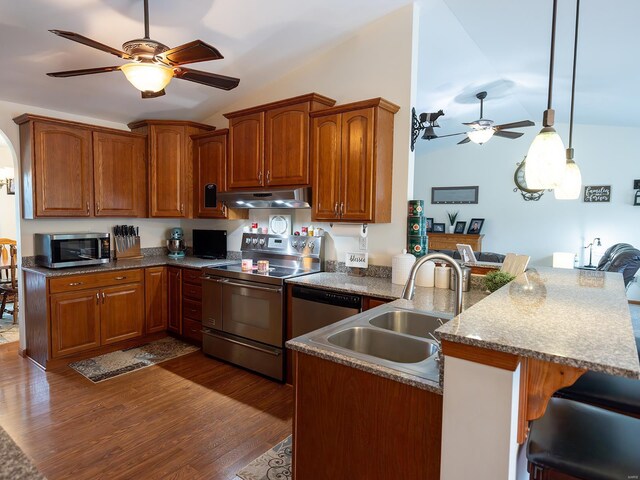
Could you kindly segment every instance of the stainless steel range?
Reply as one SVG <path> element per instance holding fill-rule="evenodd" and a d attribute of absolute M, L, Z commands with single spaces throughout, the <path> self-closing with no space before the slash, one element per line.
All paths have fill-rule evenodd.
<path fill-rule="evenodd" d="M 245 233 L 242 239 L 242 260 L 252 260 L 253 267 L 250 271 L 243 270 L 241 263 L 212 267 L 204 267 L 203 272 L 203 351 L 207 354 L 281 381 L 285 378 L 284 362 L 285 320 L 285 279 L 322 271 L 323 261 L 323 238 Z M 258 272 L 256 262 L 265 260 L 269 262 L 268 270 L 262 273 Z"/>

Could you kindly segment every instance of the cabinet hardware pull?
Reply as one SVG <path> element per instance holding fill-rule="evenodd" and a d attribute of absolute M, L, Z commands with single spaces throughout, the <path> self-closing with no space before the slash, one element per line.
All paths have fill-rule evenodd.
<path fill-rule="evenodd" d="M 184 205 L 185 204 L 181 203 L 180 208 L 180 213 L 184 213 Z"/>
<path fill-rule="evenodd" d="M 67 285 L 69 286 L 78 286 L 83 284 L 83 282 L 72 282 Z"/>
<path fill-rule="evenodd" d="M 338 204 L 339 206 L 338 202 L 336 202 L 334 208 L 334 213 L 337 218 L 338 215 Z"/>
<path fill-rule="evenodd" d="M 344 214 L 344 202 L 341 202 L 340 205 L 340 216 L 342 217 Z"/>
<path fill-rule="evenodd" d="M 99 299 L 100 297 L 98 291 L 96 294 L 97 306 L 99 303 Z"/>
<path fill-rule="evenodd" d="M 262 172 L 261 170 L 258 174 L 258 179 L 261 184 L 262 182 Z"/>
<path fill-rule="evenodd" d="M 88 200 L 86 203 L 86 212 L 88 216 L 90 213 L 90 206 Z"/>
<path fill-rule="evenodd" d="M 268 182 L 269 184 L 271 180 L 270 176 L 271 178 L 270 174 L 270 170 L 267 170 L 266 177 L 267 184 Z"/>
<path fill-rule="evenodd" d="M 96 202 L 96 207 L 98 214 L 100 211 L 100 203 L 98 202 Z"/>
<path fill-rule="evenodd" d="M 105 297 L 106 297 L 104 292 L 102 292 L 102 302 L 104 305 L 105 301 Z"/>
<path fill-rule="evenodd" d="M 115 280 L 122 280 L 128 278 L 125 276 L 119 276 L 115 277 Z"/>

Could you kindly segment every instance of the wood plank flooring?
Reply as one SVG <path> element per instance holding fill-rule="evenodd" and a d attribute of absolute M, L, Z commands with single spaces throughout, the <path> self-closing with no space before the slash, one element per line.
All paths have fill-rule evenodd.
<path fill-rule="evenodd" d="M 293 389 L 207 357 L 197 352 L 97 384 L 92 383 L 68 367 L 45 373 L 17 354 L 17 343 L 0 345 L 0 424 L 49 480 L 66 479 L 232 479 L 238 470 L 290 434 L 293 408 Z"/>

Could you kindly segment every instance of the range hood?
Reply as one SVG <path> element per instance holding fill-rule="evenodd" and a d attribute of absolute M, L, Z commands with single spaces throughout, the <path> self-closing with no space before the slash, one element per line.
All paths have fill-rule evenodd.
<path fill-rule="evenodd" d="M 258 209 L 275 208 L 285 209 L 302 208 L 311 208 L 311 187 L 303 187 L 301 188 L 295 188 L 275 189 L 271 188 L 267 190 L 245 191 L 223 192 L 217 193 L 216 197 L 218 201 L 224 202 L 230 208 Z"/>

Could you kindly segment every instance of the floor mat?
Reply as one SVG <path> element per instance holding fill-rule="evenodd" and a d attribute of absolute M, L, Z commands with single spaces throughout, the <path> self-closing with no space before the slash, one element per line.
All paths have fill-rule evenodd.
<path fill-rule="evenodd" d="M 69 366 L 90 380 L 95 383 L 103 381 L 184 355 L 197 351 L 199 348 L 171 337 L 167 337 L 162 339 L 140 346 L 106 354 L 72 363 Z"/>
<path fill-rule="evenodd" d="M 13 325 L 13 316 L 10 314 L 5 312 L 0 319 L 0 344 L 18 341 L 19 337 L 19 327 L 17 323 Z M 7 304 L 6 308 L 12 311 L 13 305 L 11 304 Z"/>
<path fill-rule="evenodd" d="M 291 468 L 292 448 L 292 437 L 290 436 L 251 462 L 237 473 L 237 478 L 244 480 L 284 480 L 292 478 Z"/>

